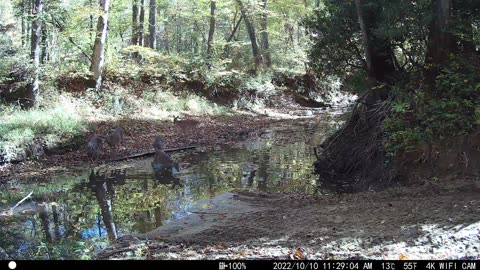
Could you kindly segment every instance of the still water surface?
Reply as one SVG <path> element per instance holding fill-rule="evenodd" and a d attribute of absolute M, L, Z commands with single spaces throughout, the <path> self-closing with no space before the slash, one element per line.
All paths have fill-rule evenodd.
<path fill-rule="evenodd" d="M 134 160 L 117 165 L 93 170 L 88 169 L 81 175 L 58 175 L 49 179 L 36 180 L 18 182 L 12 181 L 1 187 L 0 198 L 0 209 L 8 209 L 29 193 L 33 192 L 32 198 L 23 203 L 15 209 L 12 216 L 0 216 L 0 246 L 11 258 L 24 259 L 88 259 L 98 250 L 108 245 L 109 241 L 125 234 L 134 233 L 145 233 L 172 221 L 190 215 L 189 211 L 198 202 L 207 200 L 228 191 L 239 190 L 308 194 L 326 192 L 313 173 L 313 163 L 316 159 L 313 152 L 313 146 L 318 145 L 326 135 L 339 125 L 334 122 L 324 120 L 314 124 L 291 127 L 282 127 L 265 132 L 254 139 L 248 137 L 244 142 L 224 147 L 220 150 L 204 151 L 198 150 L 172 154 L 172 158 L 179 163 L 179 170 L 157 170 L 152 166 L 153 158 Z"/>

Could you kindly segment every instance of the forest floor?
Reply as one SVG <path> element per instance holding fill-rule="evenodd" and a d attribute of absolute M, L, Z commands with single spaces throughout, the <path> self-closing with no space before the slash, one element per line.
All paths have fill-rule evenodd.
<path fill-rule="evenodd" d="M 192 214 L 187 218 L 170 223 L 144 235 L 130 235 L 122 237 L 112 246 L 104 250 L 97 257 L 101 259 L 212 259 L 392 259 L 480 259 L 480 186 L 477 181 L 467 178 L 447 181 L 426 181 L 415 186 L 394 188 L 378 192 L 368 192 L 338 195 L 316 195 L 270 194 L 246 192 L 227 193 L 208 201 L 209 207 L 192 210 Z"/>

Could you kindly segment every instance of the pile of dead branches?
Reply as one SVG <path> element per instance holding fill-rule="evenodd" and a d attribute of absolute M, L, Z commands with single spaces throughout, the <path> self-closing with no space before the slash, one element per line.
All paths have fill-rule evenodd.
<path fill-rule="evenodd" d="M 369 189 L 390 179 L 386 166 L 386 153 L 383 144 L 384 133 L 383 128 L 383 122 L 391 108 L 391 99 L 379 101 L 372 104 L 364 101 L 368 98 L 368 91 L 356 104 L 349 119 L 345 124 L 343 128 L 339 130 L 319 146 L 316 150 L 317 161 L 314 163 L 315 171 L 320 177 L 320 185 L 325 188 L 345 192 L 351 192 Z"/>

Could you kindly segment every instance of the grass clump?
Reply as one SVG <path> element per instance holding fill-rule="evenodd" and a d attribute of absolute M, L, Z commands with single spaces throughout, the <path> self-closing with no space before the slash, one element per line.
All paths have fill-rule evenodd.
<path fill-rule="evenodd" d="M 10 107 L 9 109 L 0 114 L 0 154 L 3 158 L 3 160 L 8 162 L 14 160 L 25 159 L 27 150 L 35 141 L 47 148 L 52 148 L 56 146 L 63 146 L 74 143 L 75 139 L 86 132 L 86 123 L 76 111 L 73 105 L 65 101 L 48 108 L 34 109 L 26 111 Z"/>

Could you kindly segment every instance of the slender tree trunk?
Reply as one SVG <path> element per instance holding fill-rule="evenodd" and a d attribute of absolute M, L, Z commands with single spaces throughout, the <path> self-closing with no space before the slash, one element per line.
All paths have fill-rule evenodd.
<path fill-rule="evenodd" d="M 229 56 L 230 48 L 230 43 L 233 38 L 234 38 L 237 31 L 243 18 L 243 17 L 241 14 L 240 17 L 237 23 L 235 23 L 234 27 L 231 33 L 228 38 L 227 37 L 226 44 L 224 50 L 224 56 L 225 58 Z"/>
<path fill-rule="evenodd" d="M 156 0 L 150 0 L 149 9 L 149 44 L 150 48 L 155 49 L 156 49 Z"/>
<path fill-rule="evenodd" d="M 158 206 L 154 209 L 155 223 L 156 227 L 159 227 L 163 225 L 163 224 L 162 208 L 159 206 Z"/>
<path fill-rule="evenodd" d="M 138 40 L 138 45 L 143 46 L 145 45 L 144 40 L 144 29 L 145 11 L 145 0 L 140 0 L 140 10 L 139 23 Z"/>
<path fill-rule="evenodd" d="M 268 20 L 267 7 L 267 0 L 263 0 L 263 12 L 262 17 L 260 22 L 261 30 L 261 42 L 262 52 L 264 56 L 265 64 L 267 67 L 271 67 L 271 59 L 269 47 L 268 28 L 268 23 L 267 18 Z"/>
<path fill-rule="evenodd" d="M 199 25 L 198 27 L 198 22 L 196 19 L 194 22 L 192 37 L 193 47 L 193 52 L 194 54 L 198 54 L 199 50 L 199 47 L 198 34 L 200 30 Z"/>
<path fill-rule="evenodd" d="M 33 22 L 29 23 L 28 24 L 28 20 L 27 19 L 26 28 L 26 32 L 27 36 L 26 43 L 27 44 L 31 45 L 31 41 L 32 35 L 31 37 L 32 32 Z M 28 12 L 27 16 L 31 16 L 33 15 L 34 5 L 35 0 L 25 0 L 28 4 L 27 8 Z"/>
<path fill-rule="evenodd" d="M 211 68 L 212 64 L 212 60 L 214 36 L 215 31 L 216 15 L 215 16 L 216 8 L 216 2 L 215 0 L 211 0 L 210 3 L 211 8 L 210 15 L 210 24 L 208 37 L 207 48 L 207 65 L 209 69 Z"/>
<path fill-rule="evenodd" d="M 227 39 L 226 42 L 232 42 L 230 41 L 234 38 L 237 31 L 243 18 L 242 14 L 239 19 L 235 25 L 231 33 Z"/>
<path fill-rule="evenodd" d="M 21 3 L 21 41 L 22 47 L 25 47 L 26 43 L 27 33 L 26 29 L 25 10 L 25 0 L 22 0 Z"/>
<path fill-rule="evenodd" d="M 165 50 L 168 53 L 170 53 L 171 49 L 170 46 L 169 37 L 170 25 L 167 19 L 164 23 L 164 38 L 163 38 Z M 168 10 L 165 10 L 164 14 L 165 18 L 168 18 Z"/>
<path fill-rule="evenodd" d="M 94 20 L 94 15 L 92 14 L 90 14 L 89 18 L 90 18 L 89 22 L 89 26 L 91 37 L 91 44 L 94 44 L 95 37 Z M 90 7 L 91 6 L 93 6 L 93 0 L 89 0 Z"/>
<path fill-rule="evenodd" d="M 43 10 L 43 5 L 42 0 L 33 0 L 34 4 L 32 13 L 34 17 L 32 22 L 31 45 L 31 58 L 33 63 L 34 69 L 34 73 L 30 91 L 29 96 L 30 100 L 26 102 L 27 107 L 31 107 L 38 101 L 39 93 L 40 60 L 41 49 L 40 46 L 42 23 L 41 19 Z"/>
<path fill-rule="evenodd" d="M 180 53 L 181 49 L 181 43 L 180 45 L 181 39 L 181 34 L 180 29 L 178 16 L 179 10 L 179 5 L 177 0 L 176 3 L 175 12 L 174 16 L 175 28 L 174 40 L 176 49 L 174 50 L 178 53 Z"/>
<path fill-rule="evenodd" d="M 110 0 L 100 0 L 102 12 L 98 19 L 97 28 L 97 32 L 94 47 L 93 53 L 91 70 L 93 73 L 93 78 L 95 82 L 96 89 L 98 92 L 101 88 L 103 68 L 104 64 L 105 52 L 105 44 L 107 35 L 108 17 L 109 8 L 110 4 Z"/>
<path fill-rule="evenodd" d="M 432 6 L 432 20 L 429 32 L 429 38 L 427 46 L 426 59 L 426 65 L 427 69 L 426 76 L 427 82 L 432 90 L 434 89 L 434 85 L 435 79 L 440 69 L 446 62 L 449 54 L 453 49 L 454 39 L 453 35 L 449 32 L 452 8 L 452 4 L 451 0 L 432 0 L 431 4 Z"/>
<path fill-rule="evenodd" d="M 41 45 L 42 49 L 41 56 L 41 64 L 45 64 L 48 59 L 48 34 L 45 25 L 42 28 L 42 36 Z"/>
<path fill-rule="evenodd" d="M 236 0 L 240 8 L 249 36 L 251 42 L 253 58 L 254 58 L 256 70 L 264 64 L 262 56 L 258 46 L 256 36 L 255 29 L 249 18 L 246 13 L 247 13 L 245 8 L 241 0 Z"/>
<path fill-rule="evenodd" d="M 138 45 L 138 27 L 139 29 L 138 22 L 138 14 L 139 16 L 138 7 L 138 1 L 140 0 L 133 0 L 132 5 L 132 45 Z"/>

